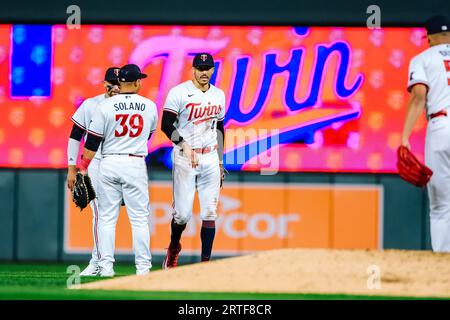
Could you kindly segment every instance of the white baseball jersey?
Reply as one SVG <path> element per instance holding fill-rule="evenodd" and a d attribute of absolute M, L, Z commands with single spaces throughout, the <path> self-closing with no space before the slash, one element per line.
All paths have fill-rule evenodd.
<path fill-rule="evenodd" d="M 89 133 L 97 136 L 104 137 L 101 154 L 105 155 L 112 154 L 129 154 L 143 156 L 148 154 L 147 142 L 150 134 L 156 130 L 158 120 L 157 111 L 155 103 L 148 99 L 137 94 L 118 94 L 104 101 L 99 105 L 90 125 L 88 129 Z"/>
<path fill-rule="evenodd" d="M 450 252 L 450 194 L 446 191 L 450 181 L 450 165 L 448 160 L 450 157 L 450 118 L 442 116 L 428 120 L 425 144 L 425 164 L 434 172 L 429 182 L 427 185 L 430 209 L 430 229 L 432 249 L 436 252 Z M 442 44 L 431 47 L 413 58 L 410 63 L 409 74 L 408 89 L 410 90 L 413 85 L 419 83 L 426 85 L 428 89 L 426 103 L 427 115 L 431 114 L 450 107 L 450 44 Z"/>
<path fill-rule="evenodd" d="M 86 99 L 80 106 L 73 115 L 71 119 L 74 124 L 86 131 L 88 128 L 97 107 L 101 103 L 106 99 L 105 94 L 101 94 L 94 97 Z M 101 154 L 99 151 L 95 156 L 96 159 L 101 159 Z M 84 139 L 88 138 L 85 134 Z M 101 151 L 101 145 L 99 149 Z"/>
<path fill-rule="evenodd" d="M 428 87 L 427 100 L 427 115 L 434 113 L 446 108 L 450 107 L 450 44 L 441 44 L 429 48 L 413 58 L 410 63 L 409 70 L 408 91 L 415 84 L 421 83 L 426 85 Z"/>
<path fill-rule="evenodd" d="M 203 92 L 195 86 L 191 79 L 174 87 L 169 92 L 163 109 L 174 113 L 178 116 L 177 121 L 174 125 L 182 137 L 193 148 L 201 148 L 213 146 L 217 144 L 217 131 L 216 133 L 217 121 L 223 120 L 225 115 L 225 95 L 222 90 L 210 84 L 210 88 L 205 92 Z"/>

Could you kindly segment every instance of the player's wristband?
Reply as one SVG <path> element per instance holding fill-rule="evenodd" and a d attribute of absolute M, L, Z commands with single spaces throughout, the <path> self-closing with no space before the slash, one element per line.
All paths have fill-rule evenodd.
<path fill-rule="evenodd" d="M 80 165 L 80 169 L 84 171 L 87 171 L 87 167 L 88 169 L 90 162 L 93 160 L 91 159 L 87 159 L 83 157 L 82 157 Z"/>

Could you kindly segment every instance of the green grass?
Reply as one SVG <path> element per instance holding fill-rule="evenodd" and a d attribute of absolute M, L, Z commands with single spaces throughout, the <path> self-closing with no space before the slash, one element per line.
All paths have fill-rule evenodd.
<path fill-rule="evenodd" d="M 71 290 L 67 289 L 67 280 L 70 274 L 66 273 L 67 267 L 74 263 L 60 264 L 44 264 L 40 263 L 34 264 L 22 264 L 0 263 L 0 299 L 24 299 L 43 300 L 52 299 L 65 300 L 70 299 L 97 300 L 101 300 L 105 299 L 110 300 L 116 299 L 139 300 L 169 300 L 173 299 L 180 300 L 230 300 L 257 299 L 268 300 L 317 299 L 321 300 L 340 299 L 361 299 L 365 300 L 400 299 L 391 297 L 384 297 L 341 295 L 297 294 L 265 294 L 243 293 L 218 293 L 152 292 L 114 291 L 90 290 Z M 117 276 L 121 276 L 130 275 L 135 273 L 134 265 L 116 264 L 115 271 Z M 101 277 L 81 277 L 81 283 L 101 280 Z M 418 299 L 416 298 L 400 298 L 402 299 Z M 155 267 L 151 270 L 157 270 L 159 267 Z M 83 268 L 84 264 L 79 266 Z"/>

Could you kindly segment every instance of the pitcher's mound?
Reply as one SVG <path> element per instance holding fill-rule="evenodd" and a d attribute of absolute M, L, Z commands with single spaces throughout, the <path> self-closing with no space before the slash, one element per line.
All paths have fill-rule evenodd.
<path fill-rule="evenodd" d="M 156 271 L 144 276 L 130 276 L 83 284 L 80 289 L 164 291 L 220 292 L 290 293 L 306 293 L 405 296 L 442 297 L 450 297 L 450 254 L 438 254 L 427 251 L 413 251 L 391 250 L 380 251 L 358 250 L 294 249 L 280 249 L 243 256 L 229 258 L 203 263 L 182 266 L 166 271 Z"/>

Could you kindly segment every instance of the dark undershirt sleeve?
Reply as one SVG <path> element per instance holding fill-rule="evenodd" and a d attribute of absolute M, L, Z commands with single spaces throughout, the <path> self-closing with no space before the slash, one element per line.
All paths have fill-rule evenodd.
<path fill-rule="evenodd" d="M 98 149 L 103 139 L 104 138 L 95 135 L 89 134 L 88 133 L 87 139 L 85 144 L 85 148 L 92 151 L 96 152 Z"/>
<path fill-rule="evenodd" d="M 183 138 L 175 127 L 174 124 L 175 123 L 177 119 L 177 115 L 175 113 L 168 111 L 164 110 L 162 118 L 161 127 L 162 130 L 171 141 L 177 145 L 179 145 L 183 142 Z"/>
<path fill-rule="evenodd" d="M 70 133 L 70 138 L 75 139 L 73 140 L 81 141 L 82 138 L 85 132 L 85 130 L 84 130 L 78 126 L 74 124 L 72 128 L 71 135 Z"/>

